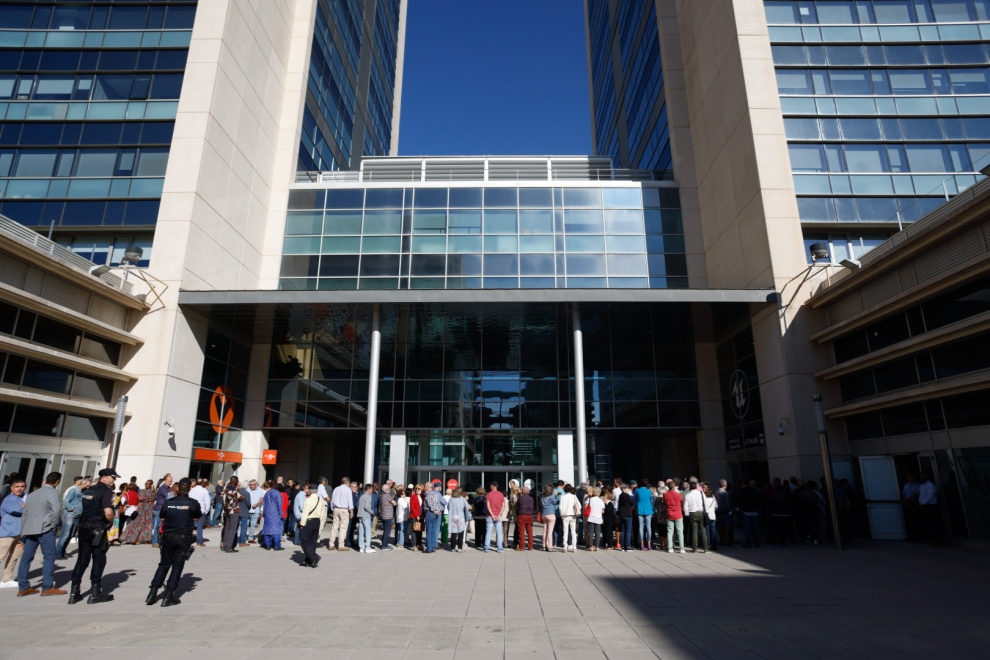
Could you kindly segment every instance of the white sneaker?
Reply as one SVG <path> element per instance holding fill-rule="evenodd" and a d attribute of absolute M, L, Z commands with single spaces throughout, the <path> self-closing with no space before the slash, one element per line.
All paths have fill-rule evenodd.
<path fill-rule="evenodd" d="M 677 551 L 681 554 L 685 554 L 685 550 L 682 548 Z"/>
<path fill-rule="evenodd" d="M 19 586 L 18 582 L 14 580 L 4 582 L 0 582 L 0 588 L 15 588 Z"/>
<path fill-rule="evenodd" d="M 675 551 L 671 548 L 668 548 L 667 551 L 668 553 L 672 553 Z"/>
<path fill-rule="evenodd" d="M 374 553 L 377 551 L 373 548 L 369 548 L 369 549 L 363 551 L 366 553 Z"/>
<path fill-rule="evenodd" d="M 366 551 L 366 550 L 362 548 L 360 549 L 359 550 L 360 553 L 365 553 Z"/>

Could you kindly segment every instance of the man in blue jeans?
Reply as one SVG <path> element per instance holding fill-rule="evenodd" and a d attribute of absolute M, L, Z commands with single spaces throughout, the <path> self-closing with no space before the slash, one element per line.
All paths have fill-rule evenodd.
<path fill-rule="evenodd" d="M 439 540 L 440 522 L 442 518 L 446 502 L 445 498 L 441 497 L 440 490 L 442 486 L 440 481 L 433 482 L 433 487 L 427 491 L 425 498 L 424 506 L 427 510 L 426 519 L 426 548 L 425 553 L 431 553 L 435 552 Z"/>
<path fill-rule="evenodd" d="M 152 547 L 158 547 L 159 539 L 159 531 L 161 526 L 160 517 L 161 510 L 168 496 L 173 480 L 171 474 L 166 474 L 156 492 L 156 498 L 153 512 L 152 533 L 153 531 L 152 542 Z"/>
<path fill-rule="evenodd" d="M 486 531 L 484 552 L 488 553 L 492 535 L 493 527 L 496 533 L 497 545 L 497 553 L 503 552 L 503 534 L 502 521 L 505 516 L 507 508 L 507 502 L 505 496 L 499 491 L 497 482 L 492 482 L 489 487 L 490 489 L 486 496 Z"/>
<path fill-rule="evenodd" d="M 308 498 L 310 485 L 306 483 L 299 490 L 293 499 L 291 508 L 292 514 L 291 518 L 294 520 L 292 531 L 293 537 L 293 543 L 298 546 L 301 545 L 301 529 L 298 522 L 302 517 L 306 499 Z"/>
<path fill-rule="evenodd" d="M 248 526 L 249 544 L 253 544 L 257 543 L 258 524 L 262 513 L 264 509 L 263 503 L 264 491 L 260 489 L 257 480 L 251 479 L 248 485 L 247 496 L 250 502 Z"/>
<path fill-rule="evenodd" d="M 213 527 L 217 527 L 220 521 L 220 517 L 223 507 L 223 493 L 225 486 L 225 482 L 222 480 L 218 480 L 214 490 L 214 498 L 212 511 L 210 516 L 209 525 Z"/>
<path fill-rule="evenodd" d="M 39 593 L 39 589 L 31 588 L 29 579 L 30 565 L 40 545 L 43 555 L 43 574 L 41 596 L 66 595 L 66 590 L 55 589 L 54 574 L 56 551 L 56 526 L 61 508 L 61 501 L 57 489 L 62 475 L 56 471 L 47 475 L 44 486 L 27 496 L 22 515 L 21 537 L 24 547 L 18 570 L 18 597 Z"/>
<path fill-rule="evenodd" d="M 66 492 L 62 500 L 62 505 L 64 512 L 62 519 L 62 528 L 57 542 L 56 559 L 69 559 L 66 551 L 68 543 L 75 533 L 78 526 L 78 519 L 82 509 L 82 490 L 88 487 L 89 480 L 77 475 L 73 481 L 73 485 Z"/>
<path fill-rule="evenodd" d="M 761 547 L 761 536 L 759 514 L 761 503 L 761 497 L 755 480 L 751 480 L 748 485 L 742 488 L 736 497 L 736 503 L 742 515 L 745 537 L 744 548 L 753 547 L 755 538 L 755 547 Z"/>
<path fill-rule="evenodd" d="M 654 513 L 653 502 L 653 495 L 649 485 L 648 481 L 644 480 L 642 485 L 639 486 L 634 492 L 637 510 L 640 545 L 640 550 L 650 550 L 652 538 L 652 518 Z M 632 480 L 631 484 L 637 483 Z"/>

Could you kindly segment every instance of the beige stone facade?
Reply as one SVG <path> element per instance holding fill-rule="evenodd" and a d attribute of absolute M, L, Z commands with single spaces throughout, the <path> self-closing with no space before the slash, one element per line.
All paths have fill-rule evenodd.
<path fill-rule="evenodd" d="M 807 339 L 807 316 L 801 309 L 811 292 L 799 218 L 764 9 L 762 0 L 658 0 L 657 6 L 675 175 L 680 186 L 686 239 L 692 258 L 693 273 L 713 288 L 774 288 L 780 296 L 776 305 L 753 311 L 752 322 L 757 355 L 766 442 L 766 459 L 773 475 L 816 474 L 821 470 L 813 406 L 815 358 Z M 705 432 L 704 456 L 712 477 L 725 471 L 725 448 L 718 432 Z M 703 389 L 719 386 L 714 371 L 698 369 Z M 709 405 L 704 419 L 718 416 L 717 409 Z M 782 419 L 789 419 L 783 437 L 777 433 Z"/>

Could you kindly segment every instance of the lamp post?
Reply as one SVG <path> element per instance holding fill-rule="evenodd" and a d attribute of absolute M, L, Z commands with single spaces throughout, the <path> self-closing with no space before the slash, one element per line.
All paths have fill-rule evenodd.
<path fill-rule="evenodd" d="M 828 503 L 831 516 L 835 550 L 842 550 L 842 545 L 835 501 L 833 477 L 824 418 L 822 410 L 822 397 L 816 393 L 813 397 L 817 419 L 819 441 L 828 498 Z"/>
<path fill-rule="evenodd" d="M 127 396 L 121 396 L 118 401 L 114 422 L 109 465 L 112 470 L 116 468 L 118 458 L 123 425 L 124 425 L 126 409 L 128 398 Z"/>

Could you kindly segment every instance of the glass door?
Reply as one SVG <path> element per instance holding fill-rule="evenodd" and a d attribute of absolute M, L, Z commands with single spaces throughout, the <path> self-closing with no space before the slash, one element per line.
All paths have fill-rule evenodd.
<path fill-rule="evenodd" d="M 32 492 L 42 486 L 53 457 L 49 455 L 34 454 L 4 453 L 2 457 L 0 471 L 3 479 L 15 473 L 26 480 L 28 493 Z"/>

